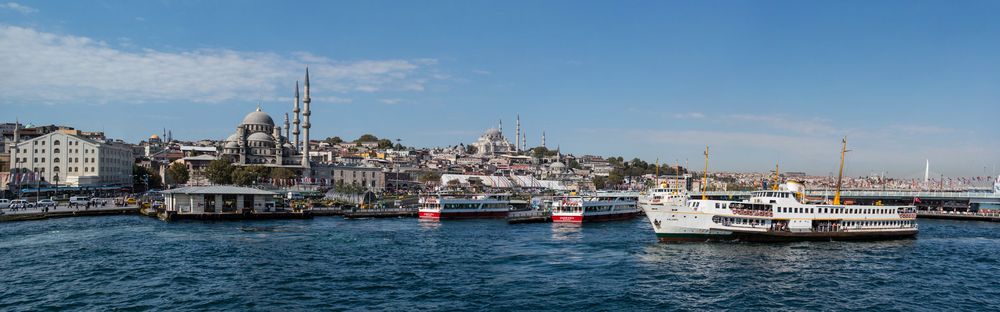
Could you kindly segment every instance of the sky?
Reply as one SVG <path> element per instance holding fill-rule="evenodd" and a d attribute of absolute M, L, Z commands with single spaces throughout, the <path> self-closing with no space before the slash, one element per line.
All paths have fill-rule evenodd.
<path fill-rule="evenodd" d="M 0 122 L 67 125 L 136 143 L 167 127 L 178 140 L 225 139 L 258 104 L 280 124 L 291 109 L 295 83 L 309 66 L 312 86 L 312 138 L 336 136 L 351 140 L 366 132 L 417 147 L 469 144 L 502 119 L 504 132 L 513 142 L 515 118 L 519 114 L 529 147 L 539 145 L 543 131 L 549 148 L 559 147 L 564 153 L 618 156 L 702 167 L 704 146 L 710 146 L 710 171 L 766 171 L 781 163 L 781 170 L 825 175 L 837 172 L 841 139 L 848 138 L 846 174 L 856 176 L 878 173 L 904 178 L 922 177 L 926 160 L 931 162 L 931 175 L 966 176 L 995 175 L 1000 168 L 1000 18 L 1000 1 L 284 1 L 0 1 Z"/>

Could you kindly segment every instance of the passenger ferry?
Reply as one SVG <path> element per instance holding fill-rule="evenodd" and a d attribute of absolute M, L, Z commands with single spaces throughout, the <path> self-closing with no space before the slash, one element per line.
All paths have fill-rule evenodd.
<path fill-rule="evenodd" d="M 687 190 L 680 188 L 672 188 L 668 187 L 667 183 L 662 183 L 659 187 L 650 189 L 641 196 L 639 198 L 639 204 L 644 206 L 647 205 L 661 206 L 668 205 L 683 205 L 689 197 Z"/>
<path fill-rule="evenodd" d="M 812 240 L 820 241 L 841 240 L 871 240 L 911 238 L 917 236 L 916 208 L 912 206 L 881 206 L 814 204 L 806 203 L 802 185 L 795 182 L 787 182 L 775 190 L 753 192 L 749 200 L 739 201 L 692 199 L 681 205 L 657 205 L 647 204 L 642 206 L 660 242 L 688 241 L 733 240 L 759 242 Z"/>
<path fill-rule="evenodd" d="M 599 193 L 598 194 L 578 196 L 568 196 L 564 197 L 560 200 L 553 200 L 552 205 L 552 221 L 563 223 L 578 223 L 596 221 L 623 220 L 632 218 L 642 213 L 637 204 L 638 195 L 632 194 L 621 194 Z"/>
<path fill-rule="evenodd" d="M 445 219 L 470 219 L 493 218 L 506 218 L 508 214 L 513 208 L 511 201 L 510 196 L 506 194 L 486 194 L 484 195 L 437 195 L 420 197 L 419 202 L 418 215 L 420 219 L 432 219 L 436 220 Z"/>

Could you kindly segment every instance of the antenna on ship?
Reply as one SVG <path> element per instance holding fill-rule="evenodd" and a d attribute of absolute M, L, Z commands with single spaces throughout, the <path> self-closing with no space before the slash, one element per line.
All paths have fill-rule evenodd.
<path fill-rule="evenodd" d="M 709 148 L 707 145 L 704 153 L 705 159 L 705 165 L 703 174 L 702 193 L 701 199 L 703 200 L 707 200 L 707 194 L 706 196 L 707 188 L 707 182 L 708 184 L 707 175 L 708 166 L 709 154 Z"/>
<path fill-rule="evenodd" d="M 772 187 L 773 190 L 778 190 L 778 186 L 780 182 L 779 167 L 779 165 L 777 161 L 776 164 L 775 171 L 774 175 L 775 181 L 773 186 Z"/>
<path fill-rule="evenodd" d="M 840 196 L 842 184 L 843 169 L 844 167 L 845 155 L 849 150 L 846 149 L 846 135 L 842 140 L 842 145 L 840 166 L 839 171 L 835 192 L 835 196 L 833 201 L 833 205 L 840 205 Z"/>

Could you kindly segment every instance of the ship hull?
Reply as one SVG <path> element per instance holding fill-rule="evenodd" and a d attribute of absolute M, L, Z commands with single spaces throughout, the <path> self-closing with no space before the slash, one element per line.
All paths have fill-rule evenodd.
<path fill-rule="evenodd" d="M 765 243 L 807 241 L 872 241 L 887 240 L 914 239 L 918 233 L 915 229 L 911 231 L 876 232 L 816 232 L 800 233 L 778 232 L 731 232 L 727 234 L 714 234 L 706 233 L 702 234 L 684 233 L 656 233 L 658 241 L 667 243 L 680 242 L 738 241 L 743 242 L 760 242 Z"/>
<path fill-rule="evenodd" d="M 421 219 L 441 220 L 448 219 L 502 219 L 507 217 L 509 211 L 478 211 L 456 212 L 419 211 L 418 216 Z"/>
<path fill-rule="evenodd" d="M 640 214 L 640 211 L 614 214 L 590 215 L 553 215 L 552 221 L 556 223 L 575 223 L 594 222 L 611 221 L 628 220 L 634 218 Z"/>

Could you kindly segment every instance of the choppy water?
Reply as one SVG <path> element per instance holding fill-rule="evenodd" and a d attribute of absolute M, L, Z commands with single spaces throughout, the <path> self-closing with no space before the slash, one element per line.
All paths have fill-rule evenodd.
<path fill-rule="evenodd" d="M 338 218 L 245 222 L 164 222 L 137 216 L 74 218 L 0 224 L 0 311 L 76 310 L 232 310 L 251 311 L 348 310 L 675 310 L 733 309 L 816 310 L 980 310 L 1000 307 L 1000 224 L 923 220 L 918 240 L 865 243 L 799 243 L 774 245 L 727 243 L 670 245 L 657 243 L 645 219 L 579 226 L 554 224 L 508 225 L 501 221 L 420 222 L 414 219 L 342 220 Z"/>

